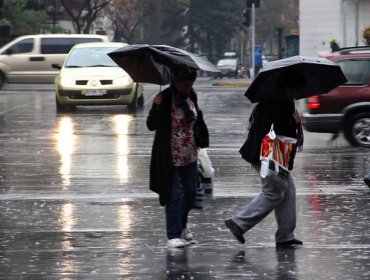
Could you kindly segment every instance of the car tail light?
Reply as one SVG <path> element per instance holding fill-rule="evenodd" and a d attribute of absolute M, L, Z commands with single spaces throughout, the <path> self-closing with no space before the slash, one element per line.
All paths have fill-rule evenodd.
<path fill-rule="evenodd" d="M 319 97 L 317 96 L 312 96 L 307 99 L 307 107 L 310 112 L 312 112 L 320 108 L 320 104 Z"/>

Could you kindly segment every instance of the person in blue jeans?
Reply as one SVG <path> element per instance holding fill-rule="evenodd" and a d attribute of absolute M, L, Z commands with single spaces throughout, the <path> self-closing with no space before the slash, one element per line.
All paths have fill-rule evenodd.
<path fill-rule="evenodd" d="M 196 72 L 186 71 L 177 74 L 173 83 L 167 88 L 155 96 L 152 107 L 149 112 L 147 119 L 147 126 L 150 131 L 155 131 L 150 164 L 150 189 L 159 194 L 160 205 L 165 207 L 166 225 L 166 229 L 168 241 L 167 246 L 170 248 L 180 248 L 184 247 L 193 241 L 193 235 L 187 226 L 189 213 L 193 206 L 198 182 L 198 169 L 197 165 L 198 149 L 209 145 L 208 130 L 204 122 L 202 114 L 198 107 L 197 96 L 193 89 L 193 84 L 196 78 Z M 206 144 L 200 144 L 198 135 L 206 135 Z M 195 133 L 200 129 L 207 130 L 200 133 Z"/>

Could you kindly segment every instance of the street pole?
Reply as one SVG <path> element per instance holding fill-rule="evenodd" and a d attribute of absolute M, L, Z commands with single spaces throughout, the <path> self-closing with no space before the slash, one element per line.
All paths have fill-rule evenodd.
<path fill-rule="evenodd" d="M 355 36 L 356 40 L 355 44 L 356 48 L 358 46 L 359 36 L 359 0 L 356 0 L 355 7 Z"/>
<path fill-rule="evenodd" d="M 255 77 L 255 4 L 253 1 L 252 6 L 252 15 L 251 19 L 252 31 L 252 52 L 251 50 L 252 58 L 252 71 L 251 75 L 252 81 Z"/>

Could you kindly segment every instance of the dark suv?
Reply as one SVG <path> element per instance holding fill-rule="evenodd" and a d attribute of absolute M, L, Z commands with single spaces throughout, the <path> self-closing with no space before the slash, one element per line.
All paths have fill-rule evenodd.
<path fill-rule="evenodd" d="M 311 97 L 306 100 L 307 112 L 302 115 L 303 123 L 306 130 L 312 132 L 332 133 L 337 134 L 342 131 L 349 142 L 355 146 L 370 148 L 370 47 L 358 47 L 356 48 L 345 48 L 337 51 L 327 58 L 335 62 L 340 66 L 348 81 L 348 82 L 326 94 Z"/>
<path fill-rule="evenodd" d="M 217 67 L 220 71 L 220 72 L 216 74 L 216 78 L 218 78 L 222 79 L 223 77 L 236 78 L 242 78 L 244 73 L 244 68 L 237 58 L 231 58 L 225 57 L 227 58 L 220 59 L 217 63 Z"/>

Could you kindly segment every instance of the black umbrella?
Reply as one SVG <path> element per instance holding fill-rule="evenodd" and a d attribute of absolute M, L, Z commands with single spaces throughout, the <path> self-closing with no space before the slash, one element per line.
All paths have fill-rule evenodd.
<path fill-rule="evenodd" d="M 252 103 L 272 98 L 275 93 L 276 95 L 276 84 L 281 74 L 287 71 L 292 71 L 301 73 L 305 78 L 306 84 L 299 92 L 295 99 L 299 99 L 321 94 L 327 93 L 338 86 L 343 84 L 347 81 L 339 65 L 325 58 L 302 56 L 294 56 L 288 58 L 274 61 L 266 63 L 266 64 L 246 91 L 245 95 Z"/>
<path fill-rule="evenodd" d="M 125 46 L 108 54 L 116 63 L 128 73 L 135 82 L 142 82 L 163 85 L 170 83 L 177 72 L 201 70 L 211 72 L 220 72 L 210 61 L 198 55 L 167 45 L 156 45 L 138 44 Z"/>

